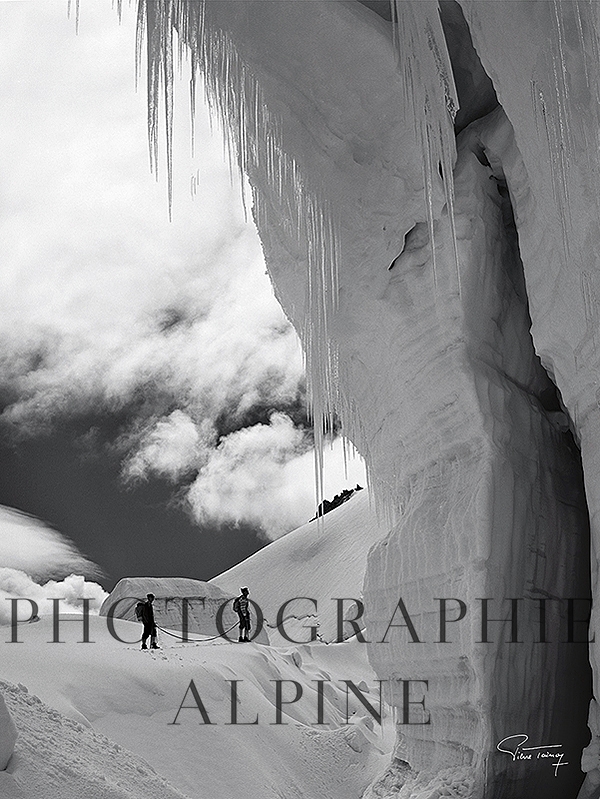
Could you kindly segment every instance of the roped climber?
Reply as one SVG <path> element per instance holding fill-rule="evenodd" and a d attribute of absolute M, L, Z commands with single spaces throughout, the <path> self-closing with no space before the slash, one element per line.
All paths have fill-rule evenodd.
<path fill-rule="evenodd" d="M 251 640 L 248 636 L 251 626 L 250 613 L 250 603 L 248 598 L 249 590 L 247 587 L 242 587 L 240 596 L 235 598 L 233 604 L 233 610 L 238 614 L 239 622 L 239 642 L 248 642 Z"/>
<path fill-rule="evenodd" d="M 157 642 L 157 630 L 154 615 L 153 603 L 156 595 L 148 592 L 146 602 L 138 603 L 139 613 L 139 617 L 143 624 L 143 629 L 141 649 L 143 650 L 148 649 L 146 642 L 150 636 L 150 649 L 159 649 Z M 136 616 L 138 614 L 136 608 Z"/>

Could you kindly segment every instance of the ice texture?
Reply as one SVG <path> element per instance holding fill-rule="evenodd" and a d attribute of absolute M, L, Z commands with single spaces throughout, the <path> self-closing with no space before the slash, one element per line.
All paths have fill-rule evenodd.
<path fill-rule="evenodd" d="M 7 771 L 0 771 L 0 795 L 5 799 L 32 799 L 37 796 L 46 799 L 80 799 L 83 795 L 89 799 L 185 799 L 185 795 L 174 788 L 143 759 L 98 733 L 44 704 L 22 684 L 16 685 L 2 680 L 0 686 L 2 707 L 6 703 L 17 722 L 20 734 L 15 749 L 15 755 Z"/>
<path fill-rule="evenodd" d="M 542 600 L 589 596 L 591 527 L 591 589 L 597 594 L 600 527 L 600 405 L 598 335 L 600 8 L 596 2 L 479 2 L 393 2 L 392 23 L 357 1 L 171 3 L 164 0 L 160 20 L 147 14 L 152 108 L 156 107 L 157 73 L 169 84 L 172 29 L 203 73 L 208 97 L 228 131 L 233 161 L 249 176 L 254 215 L 277 296 L 304 341 L 318 438 L 334 414 L 365 460 L 380 513 L 392 522 L 391 534 L 372 548 L 365 576 L 369 657 L 382 680 L 396 674 L 429 680 L 430 726 L 398 725 L 398 744 L 389 772 L 372 785 L 371 796 L 428 797 L 447 795 L 512 799 L 575 795 L 584 776 L 576 766 L 554 774 L 515 766 L 494 747 L 503 736 L 525 731 L 533 741 L 563 743 L 575 764 L 589 739 L 584 722 L 591 691 L 585 643 L 565 645 L 565 617 L 555 613 L 552 638 L 537 644 L 532 629 Z M 405 629 L 392 629 L 389 643 L 379 643 L 401 595 L 418 629 L 435 629 L 435 597 L 459 597 L 469 610 L 449 643 L 436 642 L 435 632 L 411 643 Z M 481 643 L 475 609 L 480 597 L 493 598 L 492 619 L 508 615 L 513 597 L 524 603 L 524 643 L 510 643 L 511 623 L 494 624 L 490 643 Z M 593 699 L 589 714 L 592 740 L 582 761 L 587 775 L 580 797 L 592 797 L 600 781 L 597 706 Z M 477 114 L 476 90 L 483 76 L 493 84 Z M 597 697 L 599 642 L 590 645 Z M 472 111 L 458 124 L 461 102 Z M 156 119 L 151 115 L 151 139 L 155 141 Z"/>
<path fill-rule="evenodd" d="M 18 735 L 16 727 L 7 707 L 2 695 L 0 695 L 0 771 L 5 770 L 12 756 L 16 740 Z"/>

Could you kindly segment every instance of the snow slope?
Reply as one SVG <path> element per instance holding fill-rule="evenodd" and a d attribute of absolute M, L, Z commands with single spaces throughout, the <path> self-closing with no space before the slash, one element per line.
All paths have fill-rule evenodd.
<path fill-rule="evenodd" d="M 388 762 L 394 726 L 387 710 L 381 726 L 343 681 L 352 681 L 375 711 L 379 711 L 379 688 L 363 644 L 355 639 L 338 644 L 315 643 L 294 645 L 279 637 L 281 645 L 239 644 L 192 634 L 193 642 L 181 643 L 160 632 L 161 651 L 139 651 L 140 624 L 123 619 L 114 619 L 114 632 L 124 643 L 111 636 L 105 616 L 89 616 L 89 643 L 85 643 L 82 615 L 61 614 L 57 636 L 51 615 L 18 627 L 18 643 L 11 643 L 8 628 L 0 641 L 0 687 L 17 725 L 19 736 L 8 773 L 0 776 L 6 786 L 7 799 L 38 799 L 40 782 L 46 781 L 45 799 L 88 794 L 95 799 L 120 799 L 143 796 L 152 767 L 169 785 L 154 777 L 167 799 L 183 794 L 191 799 L 227 799 L 240 795 L 268 799 L 322 799 L 357 799 Z M 359 598 L 368 550 L 385 532 L 370 509 L 366 490 L 325 516 L 322 526 L 313 522 L 272 543 L 207 586 L 215 596 L 237 592 L 240 582 L 248 582 L 269 618 L 278 604 L 301 593 L 318 598 L 323 632 L 335 630 L 333 595 Z M 155 578 L 151 588 L 159 596 L 176 596 L 180 588 L 198 589 L 198 584 Z M 232 681 L 237 681 L 237 724 L 232 724 Z M 43 739 L 58 741 L 53 750 L 62 754 L 62 772 Z M 303 625 L 314 621 L 301 619 L 289 632 L 300 639 Z M 193 679 L 206 715 L 197 708 L 190 684 Z M 281 685 L 282 715 L 277 724 L 277 683 Z M 66 776 L 71 793 L 60 794 L 59 782 Z M 139 785 L 129 778 L 141 769 Z M 166 625 L 158 604 L 157 623 Z M 322 715 L 319 719 L 319 690 L 322 694 Z M 129 588 L 147 585 L 124 581 Z M 28 693 L 14 684 L 27 685 Z"/>
<path fill-rule="evenodd" d="M 343 606 L 343 615 L 354 618 L 355 613 L 353 600 L 361 600 L 368 552 L 375 543 L 385 537 L 388 531 L 386 524 L 378 519 L 366 489 L 355 494 L 345 503 L 328 513 L 320 520 L 314 520 L 270 544 L 239 564 L 209 582 L 228 593 L 238 593 L 241 586 L 249 586 L 251 598 L 260 606 L 269 625 L 269 638 L 285 645 L 285 640 L 277 638 L 276 632 L 271 629 L 276 623 L 278 611 L 284 603 L 296 597 L 306 597 L 316 600 L 316 605 L 306 600 L 290 604 L 283 617 L 289 619 L 284 628 L 294 640 L 308 641 L 310 633 L 305 628 L 316 624 L 320 640 L 331 641 L 337 640 L 337 607 L 336 598 L 347 599 Z M 344 637 L 353 632 L 347 624 L 343 629 Z"/>
<path fill-rule="evenodd" d="M 15 752 L 6 771 L 0 771 L 0 796 L 4 799 L 27 799 L 32 796 L 47 799 L 79 799 L 83 796 L 93 799 L 185 799 L 184 795 L 173 788 L 144 760 L 135 756 L 104 736 L 85 727 L 44 704 L 24 687 L 0 681 L 0 689 L 20 732 Z"/>
<path fill-rule="evenodd" d="M 81 617 L 64 620 L 63 644 L 52 644 L 52 619 L 19 627 L 21 644 L 2 643 L 2 678 L 12 683 L 20 682 L 54 710 L 49 711 L 10 687 L 1 687 L 19 731 L 13 777 L 23 782 L 23 799 L 34 797 L 44 774 L 67 781 L 76 793 L 57 793 L 52 786 L 43 799 L 75 795 L 87 783 L 94 789 L 103 774 L 123 787 L 115 797 L 140 796 L 128 780 L 140 763 L 119 754 L 114 776 L 108 766 L 114 753 L 101 734 L 144 759 L 175 788 L 192 798 L 226 799 L 238 795 L 275 799 L 288 795 L 289 785 L 296 785 L 294 796 L 310 799 L 325 795 L 334 799 L 358 797 L 384 763 L 382 753 L 390 746 L 363 706 L 350 695 L 351 725 L 345 725 L 345 688 L 341 680 L 351 680 L 370 690 L 365 696 L 377 707 L 377 687 L 366 659 L 366 647 L 355 642 L 333 645 L 319 644 L 277 649 L 256 644 L 241 645 L 220 640 L 196 644 L 179 644 L 161 640 L 162 650 L 141 652 L 138 645 L 123 644 L 110 637 L 103 617 L 90 618 L 91 643 L 81 643 Z M 276 680 L 296 681 L 304 690 L 301 699 L 287 709 L 284 724 L 276 725 L 275 702 Z M 116 620 L 116 630 L 123 639 L 132 640 L 139 634 L 139 624 Z M 324 726 L 317 726 L 317 682 L 331 679 L 324 691 Z M 231 679 L 238 680 L 238 725 L 231 726 Z M 204 723 L 188 689 L 193 679 L 211 724 Z M 60 767 L 47 758 L 46 735 L 51 742 L 56 734 L 58 742 L 50 747 L 63 762 Z M 293 698 L 295 691 L 292 681 L 283 685 L 283 699 Z M 109 791 L 90 795 L 113 799 Z M 242 726 L 258 717 L 258 725 Z"/>

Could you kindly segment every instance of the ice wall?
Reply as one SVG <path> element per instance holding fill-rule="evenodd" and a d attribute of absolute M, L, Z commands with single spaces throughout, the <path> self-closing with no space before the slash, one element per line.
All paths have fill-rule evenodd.
<path fill-rule="evenodd" d="M 0 693 L 0 771 L 6 769 L 9 762 L 13 754 L 14 748 L 18 735 L 14 722 L 6 706 L 3 696 Z"/>
<path fill-rule="evenodd" d="M 592 539 L 592 591 L 597 597 L 600 490 L 597 477 L 600 465 L 600 412 L 598 330 L 600 308 L 598 288 L 599 196 L 599 56 L 600 8 L 596 2 L 510 3 L 510 13 L 504 13 L 506 3 L 461 2 L 474 42 L 514 129 L 515 150 L 505 169 L 515 208 L 532 318 L 532 336 L 543 363 L 553 375 L 572 418 L 581 448 Z M 591 742 L 582 764 L 590 775 L 580 796 L 598 796 L 600 781 L 600 732 L 597 703 L 590 708 Z M 594 673 L 594 695 L 598 698 L 599 642 L 591 644 L 591 657 Z M 591 630 L 597 627 L 597 609 L 592 613 Z"/>
<path fill-rule="evenodd" d="M 597 149 L 596 6 L 588 3 L 470 2 L 433 2 L 395 2 L 396 26 L 357 2 L 209 2 L 140 4 L 148 12 L 151 88 L 156 93 L 163 67 L 168 87 L 172 26 L 205 73 L 209 97 L 230 131 L 234 155 L 251 180 L 254 213 L 277 296 L 301 335 L 307 352 L 318 424 L 335 412 L 366 461 L 381 508 L 396 520 L 391 535 L 371 553 L 365 584 L 371 659 L 381 679 L 429 680 L 430 725 L 404 724 L 402 692 L 390 691 L 398 713 L 398 746 L 388 773 L 371 788 L 371 796 L 432 797 L 442 794 L 509 799 L 575 795 L 583 776 L 576 765 L 582 745 L 589 692 L 586 644 L 561 644 L 569 634 L 560 597 L 584 597 L 588 591 L 589 531 L 578 446 L 581 440 L 594 537 L 597 525 L 596 444 L 596 322 L 597 163 L 589 151 Z M 502 737 L 525 732 L 533 742 L 564 744 L 571 767 L 558 773 L 520 766 L 495 748 Z M 436 597 L 464 601 L 466 614 L 440 643 Z M 481 642 L 481 597 L 490 598 L 490 619 L 508 616 L 514 598 L 519 608 L 519 629 L 490 621 L 489 642 Z M 419 641 L 400 617 L 384 635 L 401 596 Z M 595 741 L 584 762 L 594 782 L 598 748 Z M 546 640 L 539 643 L 541 607 L 548 611 Z M 157 130 L 152 102 L 151 133 Z"/>
<path fill-rule="evenodd" d="M 585 645 L 555 643 L 568 637 L 553 602 L 549 602 L 547 643 L 539 643 L 539 598 L 576 596 L 586 584 L 587 524 L 579 454 L 551 382 L 537 358 L 528 332 L 530 323 L 522 269 L 500 157 L 488 160 L 488 140 L 503 134 L 511 141 L 510 125 L 500 108 L 460 134 L 455 176 L 455 208 L 462 290 L 460 298 L 437 299 L 436 312 L 421 314 L 432 291 L 432 270 L 426 247 L 400 255 L 392 268 L 385 298 L 398 315 L 398 332 L 403 331 L 401 379 L 409 384 L 412 398 L 405 402 L 400 436 L 406 451 L 401 469 L 405 499 L 402 519 L 387 541 L 372 549 L 365 584 L 371 659 L 378 674 L 429 681 L 426 705 L 432 722 L 421 727 L 416 705 L 412 726 L 400 724 L 396 758 L 418 772 L 407 795 L 433 795 L 442 784 L 464 796 L 509 797 L 575 796 L 581 778 L 578 767 L 569 775 L 518 766 L 494 747 L 506 736 L 525 731 L 535 742 L 564 741 L 571 761 L 578 763 L 585 720 Z M 446 643 L 442 639 L 439 598 L 453 597 L 464 602 L 465 620 L 447 625 Z M 511 618 L 512 598 L 519 598 L 518 627 L 490 622 L 486 643 L 482 634 L 483 598 L 488 597 L 490 619 Z M 441 235 L 437 263 L 439 281 L 453 270 L 451 248 Z M 395 605 L 401 597 L 416 631 L 414 636 Z M 392 697 L 400 715 L 404 711 L 401 682 Z M 458 601 L 447 602 L 447 619 L 458 618 Z M 408 309 L 400 304 L 409 290 L 414 304 Z M 428 337 L 427 357 L 414 355 Z"/>

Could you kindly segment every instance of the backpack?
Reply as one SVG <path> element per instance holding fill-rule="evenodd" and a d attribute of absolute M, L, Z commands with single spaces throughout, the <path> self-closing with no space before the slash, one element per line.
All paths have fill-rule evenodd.
<path fill-rule="evenodd" d="M 233 610 L 240 615 L 245 616 L 243 617 L 249 616 L 249 601 L 246 595 L 242 594 L 236 598 L 233 603 Z"/>
<path fill-rule="evenodd" d="M 137 620 L 141 622 L 143 622 L 144 612 L 144 603 L 140 601 L 136 604 L 135 611 L 135 615 Z"/>

